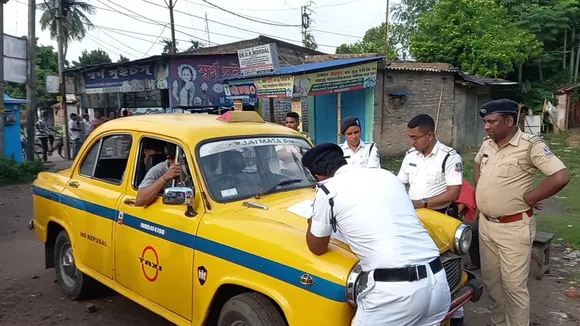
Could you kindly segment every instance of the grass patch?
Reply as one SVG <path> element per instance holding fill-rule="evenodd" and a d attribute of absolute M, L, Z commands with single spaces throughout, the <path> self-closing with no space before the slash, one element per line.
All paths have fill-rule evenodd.
<path fill-rule="evenodd" d="M 21 164 L 17 163 L 14 159 L 0 156 L 0 186 L 4 186 L 9 185 L 33 181 L 37 174 L 45 169 L 44 164 L 40 161 L 26 161 Z"/>
<path fill-rule="evenodd" d="M 560 215 L 538 215 L 538 220 L 537 229 L 542 231 L 555 233 L 557 238 L 563 238 L 565 242 L 577 247 L 580 245 L 580 148 L 568 146 L 566 140 L 571 134 L 565 133 L 544 135 L 545 141 L 547 141 L 551 149 L 564 163 L 570 171 L 571 177 L 570 183 L 559 193 L 555 197 L 567 212 Z M 480 147 L 469 147 L 460 151 L 463 157 L 464 171 L 464 178 L 468 181 L 473 184 L 473 175 L 474 157 Z M 386 157 L 382 159 L 382 167 L 398 174 L 402 161 L 403 157 Z M 539 172 L 536 178 L 536 184 L 540 182 L 545 176 Z"/>

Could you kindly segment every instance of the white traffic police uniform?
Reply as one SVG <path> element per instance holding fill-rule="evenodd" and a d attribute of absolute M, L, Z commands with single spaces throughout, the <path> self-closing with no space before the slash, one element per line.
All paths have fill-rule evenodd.
<path fill-rule="evenodd" d="M 380 161 L 379 153 L 376 144 L 373 142 L 365 142 L 361 140 L 358 148 L 354 151 L 351 149 L 346 141 L 339 145 L 343 151 L 344 157 L 349 165 L 353 165 L 362 167 L 375 168 L 381 168 Z"/>
<path fill-rule="evenodd" d="M 463 175 L 463 169 L 462 158 L 454 149 L 443 144 L 438 141 L 429 155 L 425 156 L 419 151 L 413 148 L 408 151 L 403 161 L 402 165 L 398 174 L 398 178 L 404 183 L 410 185 L 409 190 L 409 197 L 413 200 L 420 200 L 433 197 L 445 192 L 448 186 L 453 186 L 462 185 Z M 437 207 L 429 207 L 436 210 L 446 208 L 450 203 Z"/>
<path fill-rule="evenodd" d="M 359 259 L 363 272 L 369 272 L 366 286 L 357 297 L 358 308 L 353 322 L 355 326 L 378 326 L 407 325 L 438 326 L 448 312 L 450 304 L 450 292 L 444 268 L 434 274 L 428 264 L 439 258 L 439 250 L 418 218 L 404 186 L 391 172 L 381 169 L 370 169 L 345 165 L 338 169 L 335 176 L 322 182 L 316 193 L 310 232 L 317 237 L 325 237 L 332 234 L 334 225 Z M 383 281 L 376 273 L 381 269 L 403 268 L 418 265 L 424 267 L 424 278 L 413 281 Z M 330 197 L 333 203 L 331 215 Z"/>

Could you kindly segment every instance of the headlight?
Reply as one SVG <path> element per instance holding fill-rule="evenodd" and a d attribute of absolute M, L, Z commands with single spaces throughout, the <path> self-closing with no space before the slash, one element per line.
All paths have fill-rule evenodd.
<path fill-rule="evenodd" d="M 346 297 L 348 304 L 353 307 L 357 307 L 356 300 L 357 293 L 356 289 L 358 284 L 359 278 L 362 273 L 362 267 L 358 262 L 353 268 L 350 273 L 347 279 L 346 290 Z"/>
<path fill-rule="evenodd" d="M 454 250 L 456 254 L 463 255 L 468 254 L 472 239 L 472 234 L 471 227 L 465 224 L 461 224 L 457 229 L 454 236 Z"/>

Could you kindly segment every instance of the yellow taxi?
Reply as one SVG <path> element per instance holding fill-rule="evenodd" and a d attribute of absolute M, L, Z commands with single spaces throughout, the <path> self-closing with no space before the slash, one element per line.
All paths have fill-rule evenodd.
<path fill-rule="evenodd" d="M 304 325 L 349 325 L 355 313 L 358 276 L 361 272 L 357 259 L 344 242 L 333 238 L 328 252 L 321 256 L 311 254 L 304 240 L 308 222 L 299 209 L 315 197 L 315 181 L 300 165 L 301 155 L 313 145 L 299 133 L 283 126 L 264 122 L 256 112 L 230 111 L 219 117 L 207 114 L 171 114 L 132 116 L 109 121 L 96 128 L 88 137 L 70 168 L 56 173 L 41 172 L 32 185 L 34 217 L 28 225 L 45 245 L 46 268 L 55 268 L 59 285 L 68 298 L 75 300 L 90 297 L 102 284 L 178 325 L 247 325 L 251 326 Z M 449 316 L 467 302 L 479 300 L 483 287 L 474 277 L 461 269 L 461 255 L 466 254 L 471 240 L 469 227 L 456 220 L 432 211 L 421 209 L 418 214 L 439 248 L 453 297 Z M 136 206 L 138 188 L 151 164 L 163 164 L 167 156 L 182 164 L 181 176 L 170 182 L 154 201 L 145 206 Z M 144 143 L 153 139 L 165 142 L 165 153 L 158 153 L 155 163 L 145 159 Z"/>

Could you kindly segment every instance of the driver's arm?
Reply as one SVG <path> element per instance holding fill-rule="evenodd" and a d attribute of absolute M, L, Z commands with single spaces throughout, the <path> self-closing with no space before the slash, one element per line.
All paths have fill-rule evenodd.
<path fill-rule="evenodd" d="M 171 180 L 176 177 L 174 171 L 176 169 L 170 169 L 168 161 L 164 161 L 152 167 L 147 173 L 143 180 L 140 184 L 135 203 L 135 206 L 145 206 L 151 204 L 157 197 L 167 183 Z"/>

